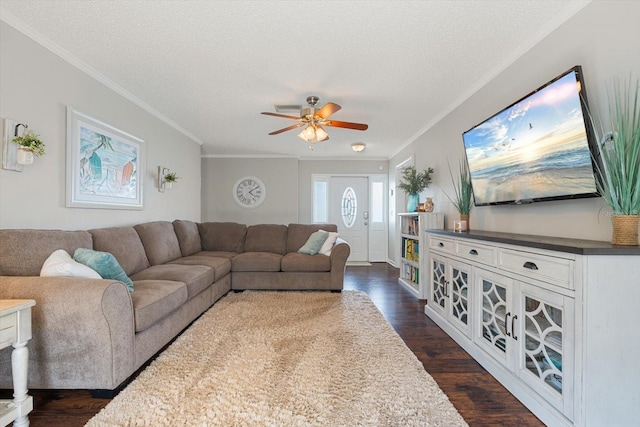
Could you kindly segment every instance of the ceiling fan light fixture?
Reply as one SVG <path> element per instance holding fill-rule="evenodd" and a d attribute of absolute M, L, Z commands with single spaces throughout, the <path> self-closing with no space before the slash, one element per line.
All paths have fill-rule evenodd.
<path fill-rule="evenodd" d="M 316 137 L 318 142 L 324 141 L 328 139 L 328 135 L 326 131 L 322 128 L 323 127 L 318 125 L 316 128 Z"/>
<path fill-rule="evenodd" d="M 309 125 L 303 130 L 304 137 L 307 142 L 317 139 L 316 136 L 316 131 L 314 127 L 315 126 Z"/>
<path fill-rule="evenodd" d="M 366 144 L 362 142 L 352 143 L 351 147 L 354 152 L 361 152 L 365 150 Z"/>
<path fill-rule="evenodd" d="M 311 144 L 328 140 L 329 136 L 322 125 L 326 126 L 365 131 L 369 127 L 366 124 L 332 120 L 327 119 L 342 107 L 330 101 L 321 108 L 316 108 L 320 98 L 311 95 L 307 99 L 308 107 L 301 109 L 299 116 L 281 114 L 280 111 L 286 109 L 294 107 L 294 105 L 275 105 L 277 113 L 269 112 L 262 112 L 261 114 L 294 120 L 299 123 L 269 133 L 269 135 L 277 135 L 284 132 L 302 127 L 302 131 L 298 134 L 298 137 Z"/>
<path fill-rule="evenodd" d="M 306 142 L 311 143 L 321 142 L 328 139 L 328 134 L 321 126 L 309 124 L 297 135 Z"/>

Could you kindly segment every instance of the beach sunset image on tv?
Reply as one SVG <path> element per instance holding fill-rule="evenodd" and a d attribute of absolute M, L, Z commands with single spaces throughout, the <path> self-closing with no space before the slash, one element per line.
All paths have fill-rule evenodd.
<path fill-rule="evenodd" d="M 528 96 L 463 134 L 463 138 L 471 175 L 473 191 L 476 205 L 554 198 L 591 193 L 596 193 L 596 189 L 591 157 L 580 99 L 580 84 L 573 70 L 548 85 Z"/>

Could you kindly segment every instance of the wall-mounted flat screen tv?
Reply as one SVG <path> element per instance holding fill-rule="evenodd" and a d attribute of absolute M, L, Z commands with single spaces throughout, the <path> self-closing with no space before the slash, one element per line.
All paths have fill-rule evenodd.
<path fill-rule="evenodd" d="M 591 153 L 597 153 L 597 148 L 588 119 L 587 100 L 580 66 L 576 66 L 464 133 L 463 138 L 470 173 L 475 205 L 517 204 L 553 200 L 593 197 L 598 196 L 595 180 L 595 168 Z"/>

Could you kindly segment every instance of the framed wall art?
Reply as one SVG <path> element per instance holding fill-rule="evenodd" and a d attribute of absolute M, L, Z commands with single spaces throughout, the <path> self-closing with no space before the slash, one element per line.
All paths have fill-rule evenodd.
<path fill-rule="evenodd" d="M 80 112 L 69 106 L 67 110 L 67 190 L 66 207 L 121 209 L 143 209 L 143 186 L 145 158 L 145 142 L 141 139 Z"/>

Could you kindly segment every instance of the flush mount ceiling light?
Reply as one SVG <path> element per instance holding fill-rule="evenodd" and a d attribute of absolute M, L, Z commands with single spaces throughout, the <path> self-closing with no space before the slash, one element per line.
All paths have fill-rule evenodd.
<path fill-rule="evenodd" d="M 278 117 L 296 120 L 298 123 L 270 133 L 268 135 L 276 135 L 283 132 L 305 126 L 304 129 L 297 135 L 302 139 L 309 143 L 313 143 L 325 141 L 330 138 L 322 126 L 330 126 L 365 131 L 369 126 L 364 124 L 332 120 L 328 119 L 329 116 L 341 109 L 341 106 L 331 102 L 328 103 L 321 108 L 315 108 L 320 99 L 315 96 L 307 96 L 308 107 L 301 109 L 300 117 L 268 112 L 262 112 L 262 114 Z"/>
<path fill-rule="evenodd" d="M 366 144 L 361 142 L 357 142 L 359 143 L 353 143 L 351 146 L 352 150 L 355 152 L 361 152 L 365 150 Z"/>

